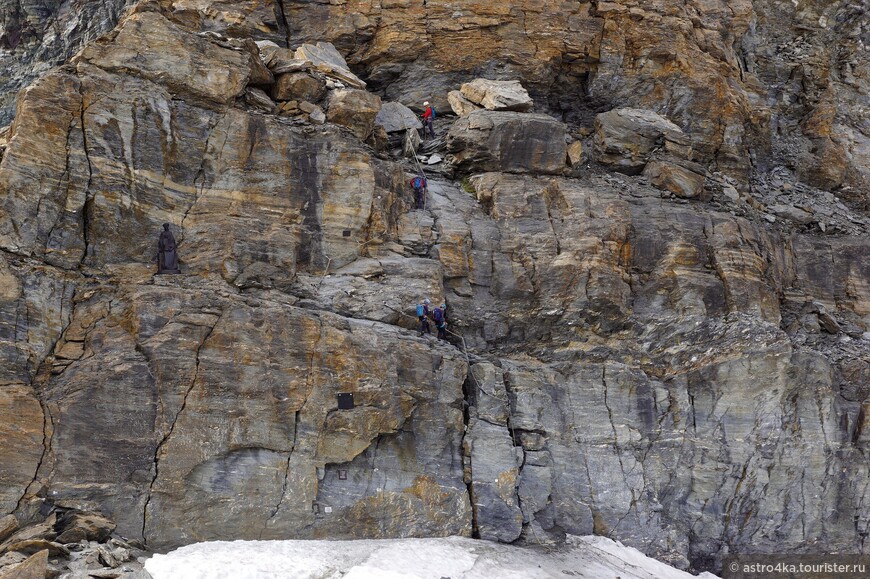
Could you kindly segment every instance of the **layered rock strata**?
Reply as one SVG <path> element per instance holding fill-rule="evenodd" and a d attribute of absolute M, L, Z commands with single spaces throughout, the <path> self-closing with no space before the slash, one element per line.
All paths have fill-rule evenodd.
<path fill-rule="evenodd" d="M 103 0 L 27 2 L 16 0 L 4 0 L 0 5 L 0 68 L 3 72 L 0 76 L 0 126 L 8 125 L 14 115 L 16 93 L 54 66 L 62 64 L 86 44 L 112 29 L 118 21 L 124 9 L 132 4 L 133 0 Z"/>
<path fill-rule="evenodd" d="M 870 11 L 866 2 L 804 2 L 797 6 L 766 0 L 652 5 L 634 0 L 570 3 L 554 1 L 507 5 L 478 0 L 457 4 L 440 0 L 415 1 L 386 5 L 365 2 L 325 3 L 285 0 L 283 4 L 292 42 L 332 41 L 386 98 L 419 107 L 424 100 L 434 101 L 439 110 L 449 110 L 448 92 L 476 77 L 522 81 L 543 110 L 562 116 L 565 121 L 591 126 L 594 114 L 624 106 L 654 110 L 672 120 L 693 139 L 694 159 L 730 174 L 745 184 L 753 169 L 769 170 L 781 164 L 801 174 L 803 179 L 823 188 L 849 187 L 847 197 L 866 207 L 868 196 L 868 133 L 856 111 L 866 107 L 870 73 L 865 56 L 870 42 Z"/>
<path fill-rule="evenodd" d="M 747 136 L 744 82 L 731 68 L 743 66 L 732 51 L 750 4 L 722 14 L 706 6 L 689 35 L 681 11 L 597 3 L 558 12 L 550 5 L 524 11 L 480 2 L 452 17 L 441 2 L 403 5 L 375 16 L 373 6 L 342 18 L 349 5 L 285 2 L 291 48 L 272 45 L 260 2 L 236 3 L 239 19 L 218 18 L 211 3 L 142 2 L 108 35 L 22 92 L 0 168 L 0 434 L 10 443 L 0 450 L 0 510 L 26 520 L 46 506 L 101 511 L 118 523 L 118 531 L 158 549 L 208 539 L 401 537 L 459 534 L 503 541 L 550 542 L 568 533 L 609 535 L 683 568 L 714 569 L 726 552 L 862 551 L 870 523 L 866 465 L 870 354 L 870 275 L 867 218 L 784 169 L 746 180 L 741 150 L 765 151 Z M 380 99 L 429 63 L 441 63 L 426 82 L 454 90 L 508 46 L 517 76 L 540 92 L 555 69 L 584 78 L 591 95 L 604 84 L 621 106 L 658 103 L 662 95 L 642 91 L 641 67 L 656 67 L 677 111 L 662 110 L 679 131 L 655 134 L 634 172 L 655 162 L 712 161 L 699 194 L 672 198 L 656 174 L 616 175 L 593 143 L 591 118 L 581 105 L 562 122 L 542 113 L 481 110 L 450 120 L 443 177 L 430 173 L 425 209 L 416 210 L 407 183 L 417 166 L 388 155 Z M 447 305 L 450 343 L 417 336 L 413 305 L 424 296 Z M 169 222 L 179 243 L 182 275 L 154 277 L 157 233 Z M 270 99 L 283 74 L 314 79 L 318 101 Z M 618 64 L 613 55 L 626 47 L 667 43 L 675 49 Z M 326 45 L 294 50 L 325 38 L 334 42 L 367 84 L 356 86 Z M 710 92 L 727 103 L 720 123 L 694 115 Z M 571 43 L 533 36 L 544 21 L 571 32 Z M 650 19 L 649 34 L 670 34 L 634 45 L 630 22 Z M 459 64 L 455 52 L 483 38 L 488 49 Z M 720 43 L 725 20 L 735 26 L 716 63 L 709 62 Z M 412 14 L 415 23 L 438 22 L 434 31 L 403 27 Z M 339 410 L 336 395 L 351 393 L 355 407 Z M 660 158 L 653 149 L 670 142 L 672 157 Z M 319 21 L 323 38 L 302 38 Z M 555 90 L 546 106 L 570 96 Z"/>

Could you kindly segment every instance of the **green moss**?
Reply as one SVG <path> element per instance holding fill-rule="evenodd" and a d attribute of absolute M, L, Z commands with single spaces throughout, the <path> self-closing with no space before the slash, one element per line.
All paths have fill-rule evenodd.
<path fill-rule="evenodd" d="M 462 178 L 461 185 L 462 189 L 466 192 L 473 195 L 476 192 L 468 177 Z"/>

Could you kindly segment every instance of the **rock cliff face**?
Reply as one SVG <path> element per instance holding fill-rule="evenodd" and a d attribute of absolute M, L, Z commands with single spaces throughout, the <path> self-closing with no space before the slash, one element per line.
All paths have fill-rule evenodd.
<path fill-rule="evenodd" d="M 367 71 L 371 84 L 392 99 L 416 104 L 428 97 L 447 110 L 445 86 L 456 88 L 471 75 L 510 80 L 520 78 L 535 96 L 542 110 L 560 115 L 570 122 L 591 123 L 591 115 L 619 106 L 646 108 L 663 114 L 692 135 L 698 159 L 743 180 L 755 169 L 767 170 L 782 164 L 813 185 L 851 188 L 848 196 L 866 206 L 868 202 L 870 139 L 862 111 L 868 107 L 870 26 L 870 5 L 865 0 L 828 2 L 809 0 L 795 4 L 767 0 L 663 2 L 653 3 L 632 0 L 564 2 L 557 0 L 515 4 L 470 0 L 458 3 L 442 0 L 315 2 L 283 0 L 291 41 L 329 40 L 347 55 L 349 63 Z"/>
<path fill-rule="evenodd" d="M 726 552 L 863 551 L 870 524 L 867 451 L 870 438 L 870 221 L 865 214 L 868 135 L 861 112 L 867 99 L 866 18 L 849 4 L 700 3 L 672 7 L 628 2 L 540 3 L 508 8 L 489 2 L 222 2 L 139 2 L 112 31 L 21 92 L 0 167 L 0 356 L 0 511 L 26 519 L 52 506 L 101 511 L 117 523 L 119 532 L 159 549 L 207 539 L 336 538 L 466 535 L 501 541 L 550 542 L 570 533 L 608 535 L 682 568 L 715 569 Z M 417 210 L 407 183 L 420 165 L 403 158 L 395 137 L 408 123 L 385 123 L 381 101 L 416 106 L 425 98 L 437 104 L 439 137 L 422 144 L 450 161 L 431 165 L 425 209 Z M 479 110 L 472 100 L 452 100 L 465 116 L 452 117 L 446 96 L 477 76 L 520 81 L 534 98 L 534 110 Z M 413 305 L 426 296 L 447 306 L 451 343 L 417 335 Z M 166 222 L 178 239 L 182 275 L 155 276 L 156 238 Z M 338 409 L 341 393 L 354 395 L 353 409 Z M 770 47 L 791 42 L 793 56 Z M 334 43 L 353 71 L 325 44 Z"/>
<path fill-rule="evenodd" d="M 125 7 L 132 4 L 134 0 L 3 0 L 0 4 L 0 70 L 4 71 L 0 77 L 0 126 L 7 125 L 14 114 L 15 96 L 18 91 L 52 67 L 63 63 L 86 44 L 114 27 Z"/>

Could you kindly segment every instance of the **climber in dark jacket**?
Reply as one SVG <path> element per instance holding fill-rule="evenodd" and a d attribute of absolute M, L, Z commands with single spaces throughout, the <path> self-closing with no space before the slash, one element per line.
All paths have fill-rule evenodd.
<path fill-rule="evenodd" d="M 442 303 L 441 307 L 435 308 L 432 314 L 433 320 L 438 331 L 437 337 L 440 339 L 447 340 L 446 331 L 446 305 Z"/>
<path fill-rule="evenodd" d="M 425 191 L 427 184 L 426 179 L 422 172 L 411 180 L 411 185 L 414 190 L 416 209 L 421 210 L 424 208 L 425 202 Z"/>

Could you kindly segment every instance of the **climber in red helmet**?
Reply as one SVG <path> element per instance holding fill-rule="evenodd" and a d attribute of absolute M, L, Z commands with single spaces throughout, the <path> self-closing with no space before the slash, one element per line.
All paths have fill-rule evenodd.
<path fill-rule="evenodd" d="M 426 108 L 422 115 L 423 125 L 423 137 L 425 138 L 428 131 L 430 137 L 434 139 L 435 137 L 433 123 L 435 116 L 435 111 L 427 100 L 423 104 Z"/>

